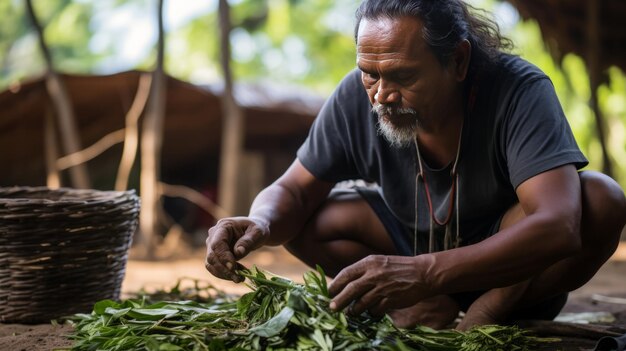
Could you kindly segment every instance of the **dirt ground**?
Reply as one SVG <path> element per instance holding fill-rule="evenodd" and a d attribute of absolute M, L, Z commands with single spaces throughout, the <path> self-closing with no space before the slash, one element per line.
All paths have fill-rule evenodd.
<path fill-rule="evenodd" d="M 205 269 L 203 263 L 204 253 L 200 251 L 178 253 L 177 258 L 155 261 L 144 261 L 132 259 L 128 260 L 126 276 L 122 286 L 123 297 L 143 289 L 150 291 L 170 288 L 181 278 L 191 278 L 210 282 L 215 286 L 227 292 L 240 294 L 248 290 L 244 285 L 220 280 L 211 276 Z M 626 326 L 626 305 L 594 301 L 593 296 L 616 297 L 626 298 L 626 241 L 622 243 L 615 254 L 589 283 L 570 294 L 570 298 L 563 312 L 568 313 L 595 312 L 610 312 L 617 320 L 611 324 Z M 34 325 L 0 324 L 0 351 L 26 351 L 51 350 L 69 348 L 73 342 L 66 337 L 71 331 L 71 327 L 46 324 Z M 302 281 L 301 276 L 308 268 L 281 248 L 263 248 L 241 262 L 246 266 L 255 265 L 282 276 L 298 281 Z M 592 348 L 593 343 L 588 342 L 570 350 L 583 350 Z M 573 315 L 563 315 L 568 318 Z"/>

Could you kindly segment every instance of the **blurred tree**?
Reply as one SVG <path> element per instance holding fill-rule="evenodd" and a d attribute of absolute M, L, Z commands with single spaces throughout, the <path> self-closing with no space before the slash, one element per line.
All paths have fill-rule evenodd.
<path fill-rule="evenodd" d="M 231 216 L 236 214 L 237 205 L 241 205 L 238 198 L 239 194 L 238 184 L 242 162 L 242 158 L 245 127 L 245 122 L 242 109 L 237 104 L 234 94 L 234 85 L 231 67 L 231 57 L 230 34 L 232 27 L 230 6 L 227 0 L 219 0 L 218 10 L 219 14 L 220 48 L 220 61 L 223 73 L 224 87 L 221 102 L 223 120 L 221 150 L 220 155 L 220 174 L 218 184 L 220 190 L 218 200 L 220 204 Z"/>
<path fill-rule="evenodd" d="M 28 17 L 36 33 L 39 48 L 44 58 L 46 69 L 46 87 L 55 111 L 54 117 L 60 130 L 62 144 L 65 154 L 70 154 L 80 151 L 81 147 L 80 137 L 76 123 L 75 115 L 72 106 L 70 97 L 62 79 L 57 73 L 49 47 L 46 41 L 42 26 L 38 19 L 33 7 L 32 0 L 25 0 L 24 3 L 26 5 Z M 70 174 L 73 186 L 77 188 L 90 188 L 90 182 L 87 170 L 84 164 L 79 164 L 74 167 L 70 168 Z M 52 172 L 57 171 L 55 166 Z"/>
<path fill-rule="evenodd" d="M 139 235 L 136 239 L 142 250 L 141 254 L 146 257 L 152 258 L 157 244 L 156 233 L 158 233 L 159 215 L 162 205 L 159 190 L 159 183 L 161 176 L 161 157 L 163 141 L 163 134 L 165 115 L 167 85 L 166 74 L 164 69 L 165 55 L 165 35 L 163 21 L 163 6 L 164 0 L 157 0 L 156 5 L 156 18 L 158 35 L 156 49 L 156 61 L 153 68 L 151 88 L 141 130 L 140 150 L 141 154 L 140 189 L 142 209 L 140 213 L 139 224 Z"/>

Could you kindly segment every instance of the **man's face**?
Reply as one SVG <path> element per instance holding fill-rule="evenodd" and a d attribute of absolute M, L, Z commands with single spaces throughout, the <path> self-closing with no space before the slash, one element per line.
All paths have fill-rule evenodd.
<path fill-rule="evenodd" d="M 374 111 L 378 116 L 379 132 L 387 138 L 392 145 L 402 147 L 412 143 L 418 127 L 427 130 L 436 126 L 437 119 L 448 110 L 445 103 L 450 103 L 458 86 L 457 80 L 447 67 L 442 66 L 422 37 L 422 22 L 416 18 L 404 17 L 392 19 L 384 17 L 377 19 L 361 19 L 357 39 L 357 64 L 362 72 L 362 81 L 367 92 Z"/>

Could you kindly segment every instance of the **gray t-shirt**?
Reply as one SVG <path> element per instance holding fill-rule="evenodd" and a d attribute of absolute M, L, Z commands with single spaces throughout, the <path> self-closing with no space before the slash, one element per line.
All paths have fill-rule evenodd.
<path fill-rule="evenodd" d="M 518 201 L 515 190 L 524 181 L 538 174 L 565 164 L 574 164 L 579 170 L 588 163 L 576 143 L 549 78 L 535 66 L 516 56 L 502 54 L 494 65 L 482 69 L 468 79 L 467 90 L 469 96 L 470 86 L 475 92 L 475 102 L 465 117 L 458 167 L 459 181 L 459 214 L 461 246 L 482 240 L 507 209 Z M 348 74 L 325 104 L 311 128 L 309 136 L 296 154 L 302 165 L 320 180 L 335 182 L 353 179 L 360 179 L 378 184 L 381 196 L 393 214 L 411 233 L 414 229 L 415 207 L 415 182 L 417 171 L 416 147 L 392 148 L 382 135 L 377 135 L 376 116 L 373 112 L 360 78 L 360 71 L 354 70 Z M 450 165 L 441 169 L 433 169 L 424 164 L 433 206 L 437 218 L 442 219 L 447 215 L 452 182 Z M 418 208 L 418 242 L 427 242 L 430 223 L 425 193 L 420 185 Z M 436 225 L 437 238 L 440 246 L 443 228 Z"/>

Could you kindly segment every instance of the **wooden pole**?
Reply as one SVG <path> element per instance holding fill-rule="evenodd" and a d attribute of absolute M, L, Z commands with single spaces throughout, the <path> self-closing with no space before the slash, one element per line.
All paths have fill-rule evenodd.
<path fill-rule="evenodd" d="M 69 95 L 63 81 L 57 74 L 54 69 L 51 55 L 43 35 L 43 30 L 37 18 L 32 5 L 32 0 L 25 0 L 27 13 L 36 31 L 40 48 L 43 54 L 46 65 L 46 88 L 51 98 L 59 125 L 64 153 L 69 154 L 75 153 L 81 150 L 81 145 L 77 126 Z M 78 188 L 90 188 L 90 182 L 87 170 L 84 164 L 80 164 L 70 169 L 70 175 L 72 182 L 72 186 Z"/>
<path fill-rule="evenodd" d="M 593 111 L 595 119 L 597 135 L 602 149 L 603 165 L 602 169 L 605 174 L 612 177 L 613 171 L 606 140 L 606 129 L 603 116 L 599 106 L 597 92 L 600 85 L 601 68 L 600 61 L 602 52 L 599 19 L 600 21 L 600 8 L 602 1 L 596 0 L 586 1 L 587 5 L 587 65 L 589 74 L 591 94 L 590 97 L 590 106 Z"/>
<path fill-rule="evenodd" d="M 158 0 L 158 28 L 157 61 L 153 76 L 151 90 L 146 113 L 143 123 L 141 142 L 141 164 L 140 187 L 142 206 L 140 214 L 140 235 L 137 239 L 138 244 L 148 257 L 152 257 L 156 245 L 155 234 L 157 230 L 157 221 L 160 203 L 158 191 L 158 181 L 160 174 L 161 153 L 166 102 L 166 81 L 164 71 L 164 40 L 163 17 L 163 0 Z"/>
<path fill-rule="evenodd" d="M 44 152 L 45 156 L 47 175 L 47 179 L 46 183 L 48 188 L 53 189 L 57 189 L 61 186 L 60 175 L 56 164 L 59 156 L 58 152 L 56 132 L 54 126 L 54 121 L 53 112 L 46 108 L 46 112 L 44 124 L 44 142 L 45 148 Z"/>
<path fill-rule="evenodd" d="M 234 215 L 237 207 L 238 191 L 238 182 L 240 170 L 241 156 L 243 147 L 244 125 L 243 113 L 235 100 L 233 90 L 233 80 L 230 65 L 230 50 L 229 37 L 231 28 L 230 17 L 230 9 L 227 0 L 219 0 L 219 10 L 220 44 L 221 49 L 220 58 L 224 79 L 224 92 L 221 100 L 223 124 L 220 159 L 220 168 L 218 194 L 218 204 L 230 215 Z"/>
<path fill-rule="evenodd" d="M 130 175 L 136 156 L 139 143 L 139 119 L 146 106 L 151 90 L 152 75 L 148 73 L 144 73 L 140 76 L 136 94 L 133 102 L 125 118 L 125 128 L 124 145 L 121 159 L 117 174 L 115 185 L 115 191 L 121 191 L 127 190 Z"/>

